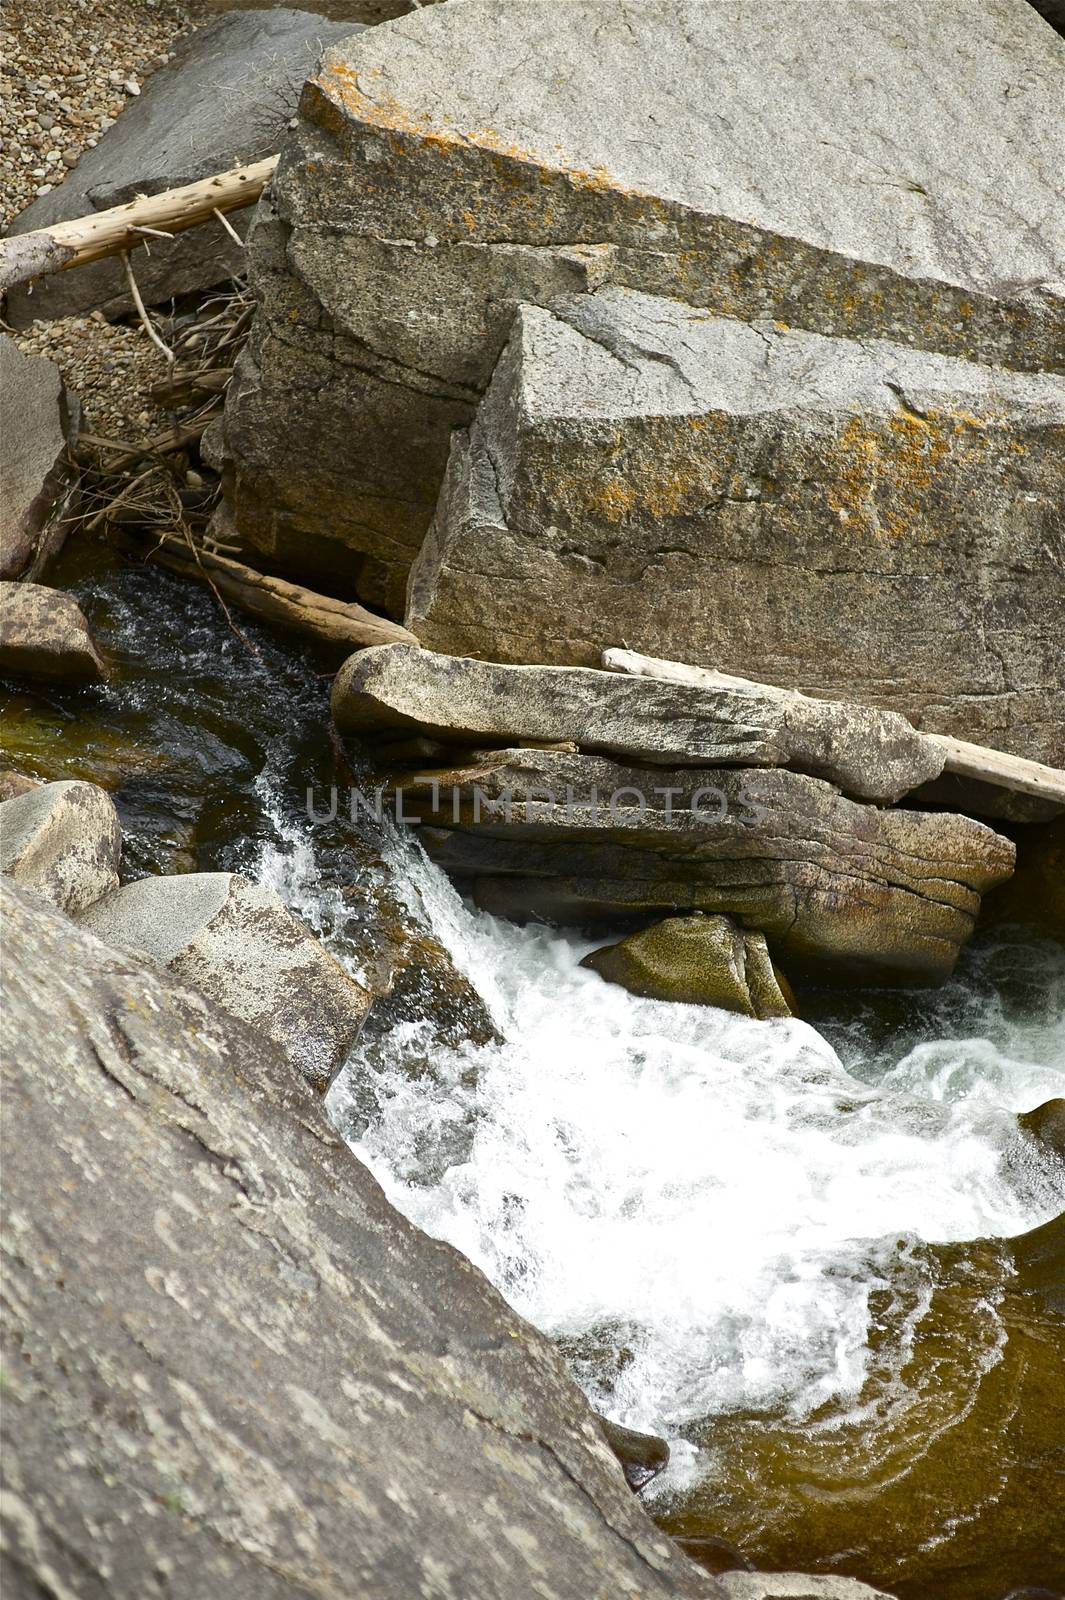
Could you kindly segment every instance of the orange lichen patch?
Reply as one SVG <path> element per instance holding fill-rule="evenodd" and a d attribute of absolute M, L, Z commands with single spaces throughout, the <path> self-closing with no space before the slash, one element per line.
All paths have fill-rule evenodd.
<path fill-rule="evenodd" d="M 905 534 L 928 515 L 927 496 L 939 466 L 950 449 L 949 425 L 932 409 L 922 418 L 911 412 L 892 415 L 886 427 L 855 416 L 848 421 L 837 441 L 834 479 L 826 485 L 828 505 L 847 523 L 876 535 L 894 537 Z"/>

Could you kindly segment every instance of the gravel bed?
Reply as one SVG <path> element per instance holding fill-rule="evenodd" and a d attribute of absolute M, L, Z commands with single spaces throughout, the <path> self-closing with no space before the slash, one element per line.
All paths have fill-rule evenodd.
<path fill-rule="evenodd" d="M 83 402 L 82 431 L 139 444 L 171 423 L 169 413 L 150 399 L 148 389 L 168 378 L 167 361 L 137 322 L 111 324 L 98 312 L 88 315 L 35 323 L 13 337 L 25 354 L 47 357 L 58 366 L 67 384 Z"/>
<path fill-rule="evenodd" d="M 185 8 L 165 0 L 7 0 L 0 23 L 0 209 L 5 225 L 35 198 L 60 184 L 85 148 L 91 148 L 154 69 L 166 61 L 175 40 L 189 22 Z"/>

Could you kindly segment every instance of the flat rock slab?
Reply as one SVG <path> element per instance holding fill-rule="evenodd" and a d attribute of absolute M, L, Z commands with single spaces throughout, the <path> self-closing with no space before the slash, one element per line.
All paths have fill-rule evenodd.
<path fill-rule="evenodd" d="M 34 583 L 0 581 L 0 675 L 74 684 L 98 682 L 106 678 L 106 667 L 93 641 L 86 618 L 74 596 Z"/>
<path fill-rule="evenodd" d="M 332 695 L 332 716 L 341 732 L 362 735 L 411 731 L 450 743 L 572 742 L 581 749 L 654 765 L 787 767 L 831 780 L 860 798 L 892 802 L 942 769 L 942 760 L 900 716 L 866 708 L 789 699 L 754 685 L 709 687 L 589 669 L 506 665 L 396 645 L 370 648 L 352 655 L 337 674 Z"/>
<path fill-rule="evenodd" d="M 414 1595 L 515 1600 L 716 1600 L 723 1592 L 656 1529 L 626 1484 L 593 1415 L 551 1343 L 520 1319 L 465 1257 L 407 1223 L 339 1140 L 279 1049 L 169 974 L 107 946 L 38 902 L 4 888 L 4 1043 L 4 1479 L 4 1566 L 11 1590 L 141 1600 L 164 1582 L 173 1600 L 355 1600 L 411 1600 Z"/>
<path fill-rule="evenodd" d="M 59 188 L 35 201 L 10 225 L 15 235 L 76 218 L 265 158 L 277 151 L 306 77 L 327 45 L 358 31 L 356 27 L 296 9 L 233 12 L 185 35 L 167 64 L 159 69 Z M 220 223 L 207 223 L 171 240 L 154 239 L 133 258 L 138 286 L 147 305 L 208 286 L 245 271 L 244 252 Z M 121 262 L 111 259 L 53 275 L 8 295 L 8 319 L 16 327 L 99 308 L 114 318 L 132 309 Z M 252 213 L 237 211 L 228 220 L 243 237 Z"/>
<path fill-rule="evenodd" d="M 1065 600 L 1065 378 L 1006 371 L 881 341 L 831 338 L 716 317 L 673 300 L 612 288 L 545 308 L 524 307 L 471 430 L 457 433 L 436 517 L 411 575 L 406 624 L 432 649 L 504 660 L 594 664 L 611 644 L 902 712 L 918 725 L 1059 765 L 1065 764 L 1065 655 L 1060 642 Z"/>
<path fill-rule="evenodd" d="M 852 975 L 870 983 L 934 983 L 946 978 L 973 929 L 982 894 L 1011 875 L 1016 847 L 980 822 L 947 813 L 926 813 L 856 804 L 823 781 L 780 770 L 627 767 L 598 756 L 532 749 L 469 752 L 452 766 L 392 773 L 388 781 L 429 854 L 466 886 L 485 910 L 520 919 L 533 916 L 585 926 L 692 911 L 729 915 L 746 928 L 764 933 L 773 956 L 791 973 Z"/>
<path fill-rule="evenodd" d="M 122 836 L 115 805 L 103 789 L 83 781 L 60 781 L 18 789 L 0 803 L 0 871 L 68 913 L 78 914 L 117 888 Z"/>
<path fill-rule="evenodd" d="M 0 334 L 0 437 L 4 441 L 0 459 L 0 579 L 37 576 L 63 543 L 66 534 L 61 519 L 70 497 L 73 476 L 67 453 L 76 441 L 81 405 L 64 384 L 57 366 L 43 358 L 24 355 L 10 336 Z"/>
<path fill-rule="evenodd" d="M 261 312 L 227 400 L 227 433 L 236 468 L 233 509 L 244 539 L 281 564 L 346 572 L 368 599 L 401 608 L 404 576 L 433 511 L 452 428 L 467 423 L 510 330 L 514 307 L 615 283 L 742 319 L 769 318 L 824 334 L 885 338 L 980 361 L 1035 368 L 1063 362 L 1065 243 L 1060 221 L 1060 92 L 1065 44 L 1023 0 L 914 0 L 911 4 L 794 0 L 640 0 L 467 0 L 422 11 L 331 50 L 307 88 L 250 256 Z"/>
<path fill-rule="evenodd" d="M 129 947 L 161 963 L 273 1042 L 316 1089 L 324 1091 L 347 1058 L 371 1002 L 371 995 L 353 980 L 274 892 L 232 873 L 193 873 L 176 876 L 150 877 L 125 885 L 91 907 L 82 919 L 86 927 L 108 942 Z"/>

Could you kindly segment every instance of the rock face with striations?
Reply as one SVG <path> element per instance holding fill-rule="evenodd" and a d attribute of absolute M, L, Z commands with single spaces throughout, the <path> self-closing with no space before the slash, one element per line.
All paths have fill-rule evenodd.
<path fill-rule="evenodd" d="M 335 1135 L 278 1050 L 175 979 L 105 945 L 36 899 L 3 887 L 5 1241 L 3 1591 L 141 1600 L 162 1584 L 174 1600 L 295 1600 L 312 1592 L 322 1600 L 408 1600 L 416 1594 L 498 1600 L 713 1600 L 724 1593 L 656 1529 L 629 1490 L 594 1417 L 550 1343 L 518 1318 L 466 1258 L 407 1223 Z"/>
<path fill-rule="evenodd" d="M 741 0 L 567 0 L 469 0 L 419 11 L 330 51 L 304 91 L 299 118 L 254 235 L 250 269 L 263 304 L 226 407 L 232 503 L 244 542 L 283 566 L 320 570 L 358 585 L 365 598 L 402 610 L 406 574 L 433 513 L 453 428 L 468 425 L 509 334 L 515 309 L 617 285 L 743 320 L 769 319 L 826 336 L 894 341 L 968 360 L 1037 370 L 1060 362 L 1065 343 L 1065 257 L 1055 179 L 1064 43 L 1023 0 L 913 0 L 906 4 Z"/>
<path fill-rule="evenodd" d="M 918 725 L 1059 765 L 1065 764 L 1065 378 L 994 368 L 881 340 L 839 339 L 713 316 L 675 301 L 609 288 L 544 309 L 525 305 L 471 429 L 457 432 L 436 517 L 411 575 L 407 624 L 429 648 L 499 660 L 597 664 L 603 645 L 618 641 L 654 655 L 682 647 L 684 660 L 900 711 Z"/>
<path fill-rule="evenodd" d="M 67 181 L 23 211 L 9 230 L 18 234 L 122 204 L 135 197 L 186 184 L 234 166 L 260 160 L 276 151 L 296 106 L 302 84 L 327 45 L 358 31 L 353 23 L 331 22 L 305 11 L 282 8 L 260 12 L 238 11 L 190 32 L 178 43 L 172 60 L 153 75 L 140 96 L 128 104 L 94 149 L 85 152 Z M 245 271 L 244 253 L 220 223 L 209 223 L 167 241 L 156 240 L 135 255 L 136 280 L 144 300 L 150 304 L 216 283 Z M 122 265 L 113 258 L 50 276 L 8 295 L 9 321 L 18 328 L 34 320 L 64 317 L 99 307 L 114 317 L 131 309 Z M 242 236 L 248 229 L 252 212 L 236 211 L 228 221 Z"/>

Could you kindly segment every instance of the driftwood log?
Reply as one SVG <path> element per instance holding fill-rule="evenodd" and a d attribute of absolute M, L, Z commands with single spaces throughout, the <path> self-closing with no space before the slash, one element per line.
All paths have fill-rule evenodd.
<path fill-rule="evenodd" d="M 191 184 L 136 199 L 119 206 L 0 240 L 0 294 L 30 279 L 129 252 L 161 234 L 171 235 L 256 202 L 275 171 L 278 158 L 275 154 L 259 162 L 214 175 Z"/>
<path fill-rule="evenodd" d="M 1034 761 L 984 747 L 946 735 L 922 733 L 921 737 L 941 751 L 944 757 L 942 772 L 1065 805 L 1065 771 Z M 603 652 L 602 665 L 608 670 L 669 681 L 713 687 L 756 690 L 761 694 L 768 692 L 787 700 L 809 699 L 798 691 L 766 685 L 693 665 L 654 658 L 623 649 L 611 648 Z"/>
<path fill-rule="evenodd" d="M 198 547 L 174 535 L 153 535 L 151 543 L 123 536 L 125 545 L 185 576 L 207 584 L 226 601 L 262 621 L 283 627 L 346 654 L 369 646 L 394 643 L 417 644 L 416 638 L 401 626 L 354 603 L 347 603 L 262 573 L 231 558 Z"/>

